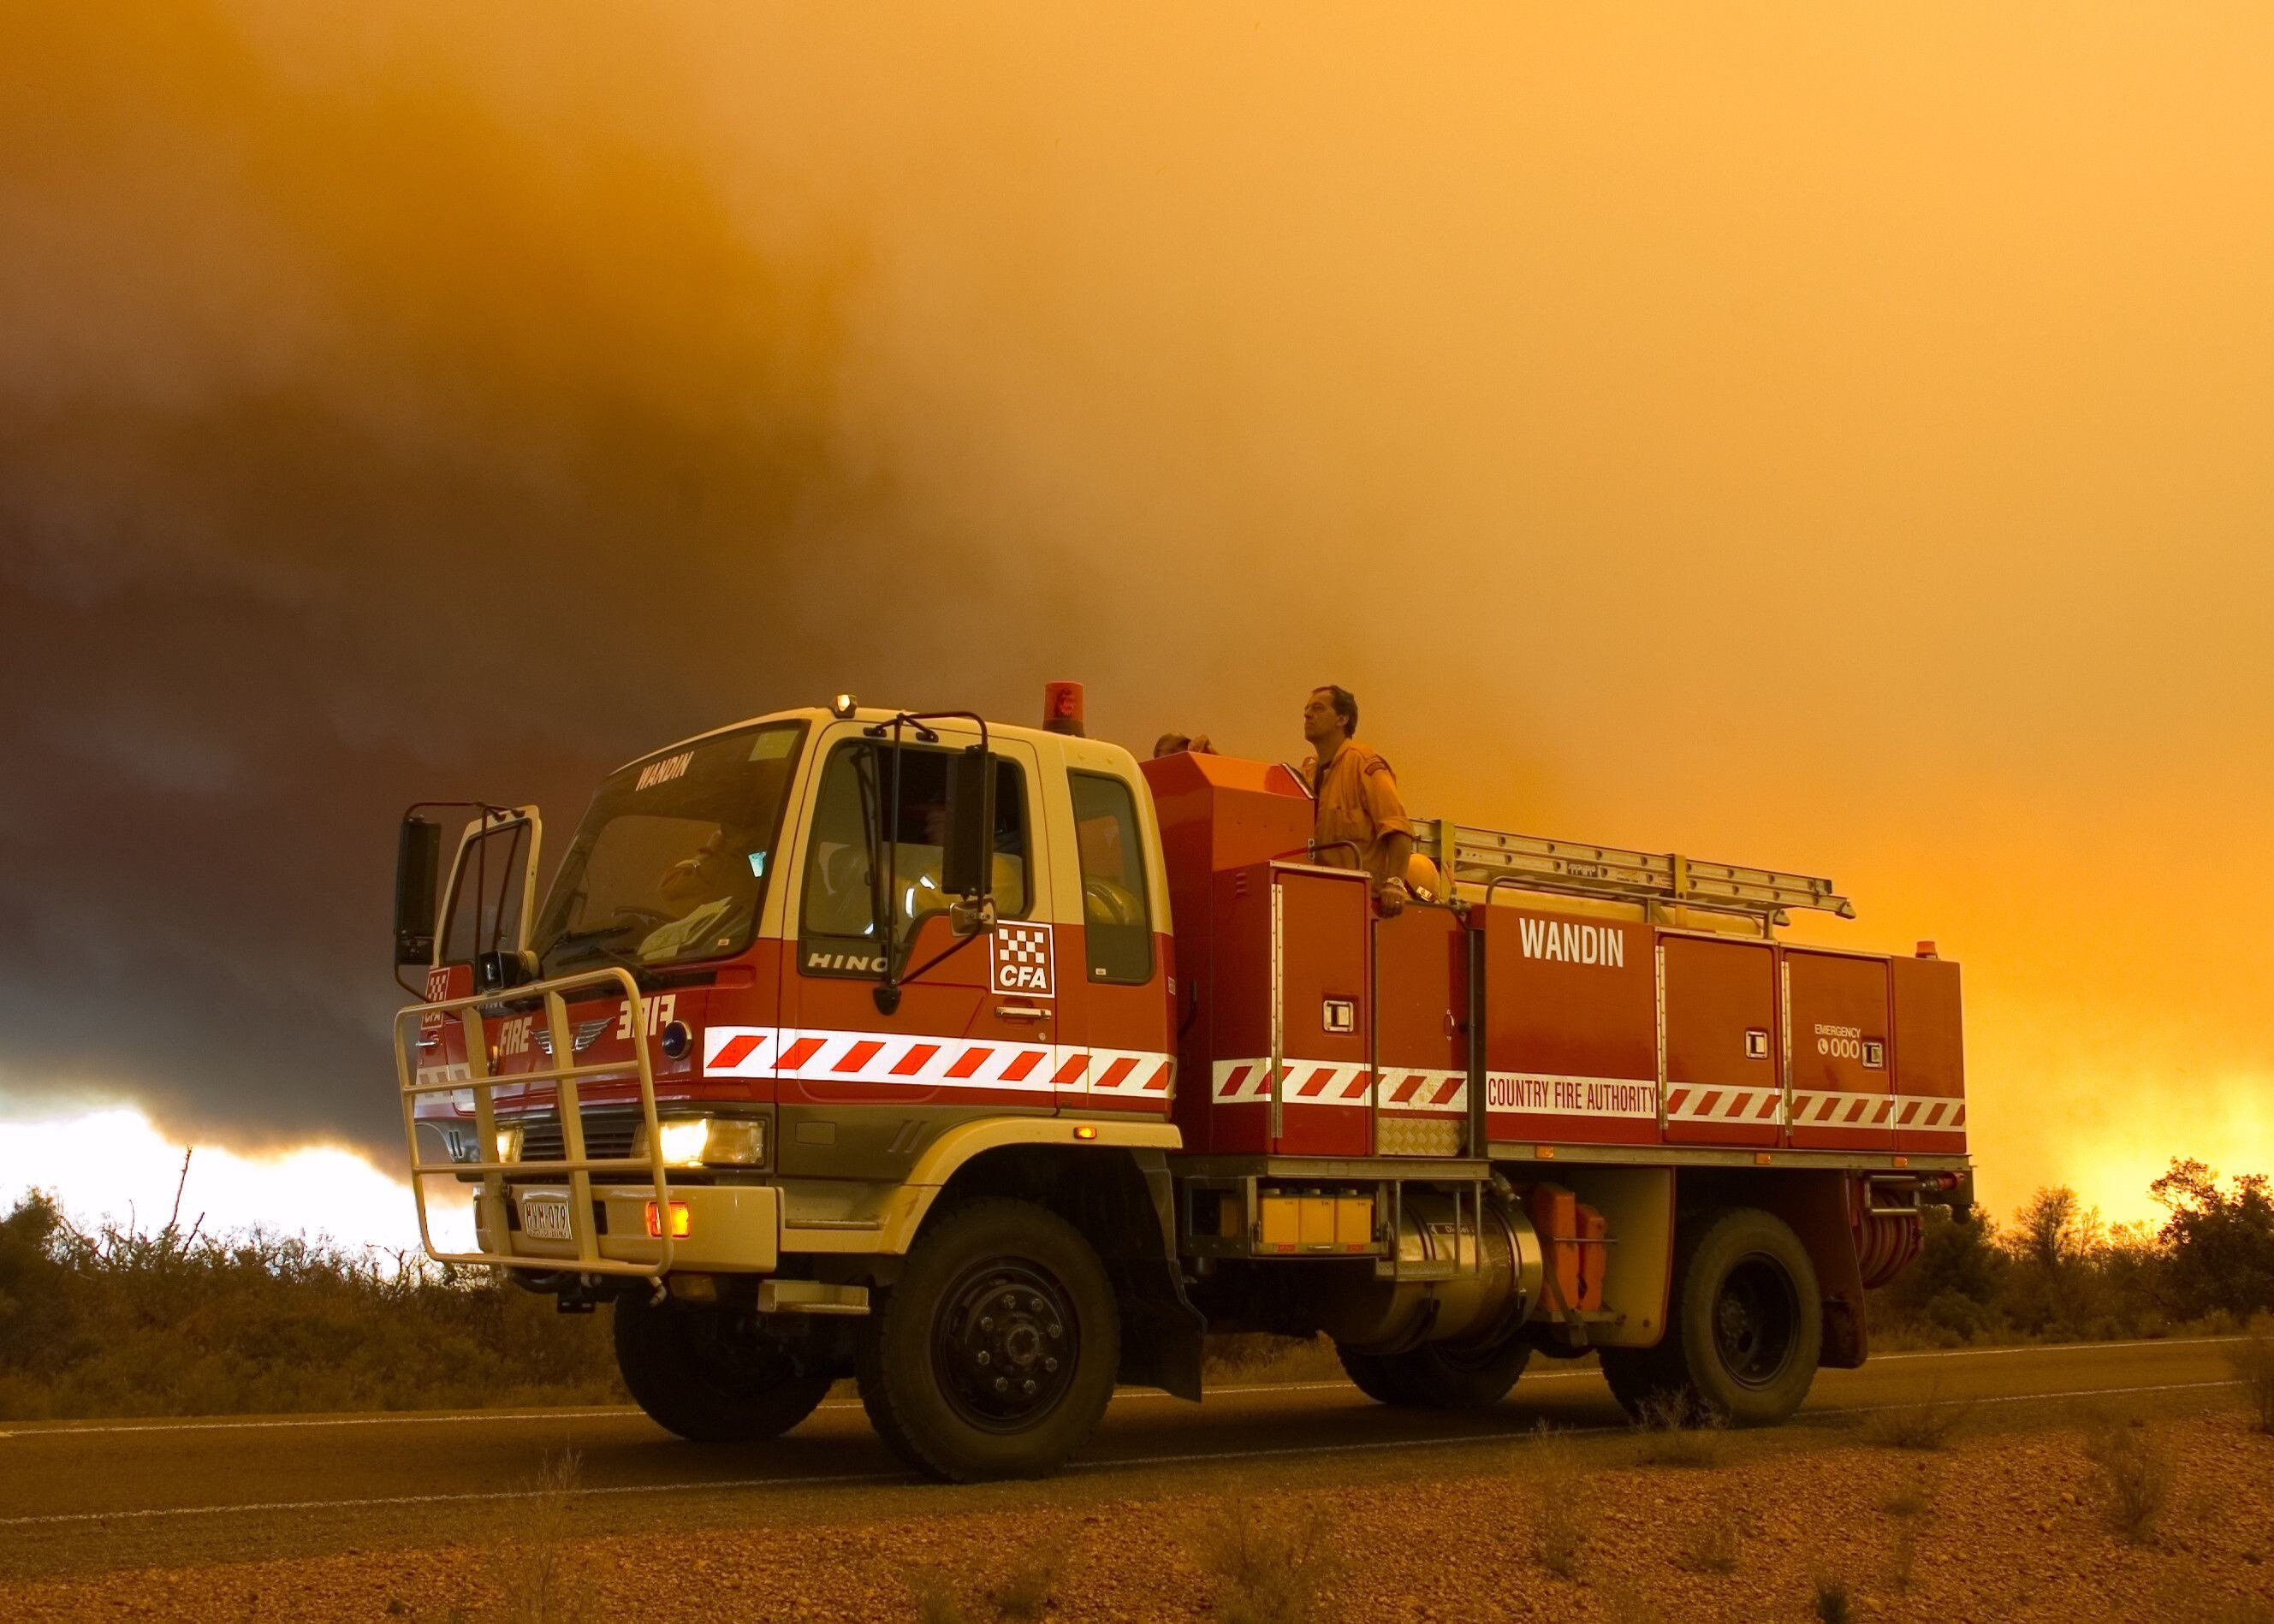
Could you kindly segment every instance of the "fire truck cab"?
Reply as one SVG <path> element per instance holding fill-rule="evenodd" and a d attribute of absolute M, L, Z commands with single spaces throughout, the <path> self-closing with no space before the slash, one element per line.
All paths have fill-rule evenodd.
<path fill-rule="evenodd" d="M 450 1262 L 497 1266 L 573 1312 L 608 1302 L 624 1380 L 651 1417 L 685 1438 L 736 1441 L 779 1435 L 851 1375 L 882 1438 L 917 1470 L 953 1480 L 1050 1472 L 1082 1444 L 1119 1380 L 1198 1398 L 1204 1330 L 1329 1334 L 1357 1385 L 1385 1403 L 1457 1408 L 1498 1402 L 1532 1356 L 1596 1351 L 1620 1401 L 1760 1423 L 1790 1413 L 1821 1362 L 1862 1361 L 1864 1292 L 1911 1258 L 1922 1201 L 1968 1197 L 1955 965 L 1782 944 L 1773 932 L 1793 907 L 1849 911 L 1825 881 L 1430 823 L 1431 895 L 1384 919 L 1364 876 L 1312 860 L 1308 795 L 1286 768 L 1209 755 L 1148 761 L 1072 732 L 862 707 L 843 697 L 704 733 L 629 763 L 605 780 L 538 898 L 538 810 L 472 804 L 447 865 L 438 806 L 413 808 L 399 846 L 396 960 L 426 977 L 395 1032 L 409 1154 L 428 1251 Z M 439 1241 L 445 1213 L 473 1244 Z"/>

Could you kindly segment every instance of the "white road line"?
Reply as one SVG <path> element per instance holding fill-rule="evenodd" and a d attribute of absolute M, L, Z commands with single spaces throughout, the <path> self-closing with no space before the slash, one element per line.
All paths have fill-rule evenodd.
<path fill-rule="evenodd" d="M 287 1417 L 242 1420 L 207 1419 L 136 1423 L 68 1424 L 0 1432 L 0 1439 L 198 1432 L 252 1431 L 453 1424 L 473 1422 L 523 1423 L 552 1420 L 609 1419 L 639 1416 L 636 1406 L 538 1410 L 501 1410 L 371 1416 Z M 2249 1340 L 2240 1335 L 2213 1337 L 2142 1339 L 2119 1342 L 2003 1345 L 1996 1347 L 1908 1351 L 1871 1356 L 1867 1365 L 1919 1359 L 1977 1358 L 2022 1353 L 2055 1353 L 2153 1348 L 2170 1350 L 2214 1346 Z M 1207 1388 L 1207 1396 L 1216 1397 L 1350 1388 L 1347 1380 L 1268 1383 Z M 1547 1380 L 1593 1378 L 1596 1370 L 1591 1366 L 1577 1370 L 1543 1372 L 1525 1376 L 1525 1387 Z M 1118 1392 L 1112 1402 L 1163 1400 L 1172 1396 L 1156 1388 Z M 858 1410 L 862 1407 L 857 1400 L 824 1402 L 818 1408 L 825 1411 Z"/>
<path fill-rule="evenodd" d="M 1444 1438 L 1375 1440 L 1306 1446 L 1286 1446 L 1248 1450 L 1119 1458 L 1111 1461 L 1073 1462 L 1069 1470 L 1097 1470 L 1139 1466 L 1290 1457 L 1327 1454 L 1487 1443 L 1525 1444 L 1537 1435 L 1527 1431 L 1506 1433 L 1482 1433 Z M 2243 1386 L 2238 1379 L 2006 1395 L 1994 1398 L 1950 1400 L 1955 1405 L 2041 1402 Z M 1796 1422 L 1811 1416 L 1859 1415 L 1913 1407 L 1909 1402 L 1803 1410 L 1795 1417 Z M 1561 1437 L 1625 1432 L 1634 1430 L 1627 1424 L 1599 1424 L 1583 1426 L 1552 1428 L 1553 1435 Z"/>
<path fill-rule="evenodd" d="M 361 1498 L 142 1508 L 0 1517 L 0 1529 L 254 1513 L 343 1510 L 531 1500 L 560 1491 L 535 1488 Z M 1074 1462 L 1070 1471 L 1110 1471 L 1132 1468 L 1487 1444 L 1524 1445 L 1539 1435 L 1530 1430 L 1431 1438 L 1384 1440 Z M 920 1481 L 905 1473 L 878 1472 L 578 1487 L 567 1492 L 574 1498 L 810 1486 L 877 1482 L 913 1483 Z M 1950 1401 L 1960 1405 L 2005 1404 L 2222 1388 L 2245 1385 L 2239 1380 L 2226 1380 L 2004 1395 Z M 1894 1402 L 1803 1410 L 1802 1417 L 1867 1414 L 1910 1406 Z M 1555 1436 L 1600 1435 L 1629 1432 L 1625 1425 L 1602 1424 L 1553 1430 Z"/>

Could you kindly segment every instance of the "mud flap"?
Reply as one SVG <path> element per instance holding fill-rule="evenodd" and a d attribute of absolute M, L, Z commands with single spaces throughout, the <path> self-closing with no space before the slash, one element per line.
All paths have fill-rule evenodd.
<path fill-rule="evenodd" d="M 1159 1388 L 1178 1398 L 1198 1402 L 1202 1395 L 1201 1372 L 1205 1318 L 1186 1296 L 1177 1253 L 1174 1186 L 1163 1154 L 1154 1151 L 1137 1154 L 1163 1244 L 1159 1254 L 1111 1260 L 1121 1289 L 1122 1348 L 1120 1382 Z"/>

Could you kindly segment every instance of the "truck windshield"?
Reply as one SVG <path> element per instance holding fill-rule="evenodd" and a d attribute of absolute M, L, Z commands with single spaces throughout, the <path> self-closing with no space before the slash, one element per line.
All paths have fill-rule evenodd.
<path fill-rule="evenodd" d="M 761 906 L 804 733 L 802 722 L 743 729 L 634 763 L 603 783 L 565 855 L 531 941 L 547 977 L 607 962 L 643 967 L 732 956 L 747 945 Z"/>

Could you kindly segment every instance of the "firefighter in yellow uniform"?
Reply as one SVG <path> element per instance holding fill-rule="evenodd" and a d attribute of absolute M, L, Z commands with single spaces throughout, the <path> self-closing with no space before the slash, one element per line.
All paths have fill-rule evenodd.
<path fill-rule="evenodd" d="M 1408 896 L 1404 877 L 1413 853 L 1413 833 L 1392 771 L 1383 757 L 1355 738 L 1359 708 L 1353 695 L 1337 685 L 1313 689 L 1305 706 L 1303 732 L 1314 752 L 1303 763 L 1302 776 L 1314 800 L 1314 860 L 1324 866 L 1367 870 L 1383 914 L 1399 914 Z"/>

